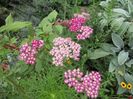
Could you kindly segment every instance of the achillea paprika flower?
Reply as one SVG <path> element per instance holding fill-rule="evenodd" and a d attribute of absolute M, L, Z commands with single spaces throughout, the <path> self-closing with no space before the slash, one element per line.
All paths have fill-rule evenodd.
<path fill-rule="evenodd" d="M 84 23 L 88 20 L 86 19 L 90 19 L 88 17 L 89 15 L 85 13 L 81 14 L 75 14 L 75 17 L 69 20 L 68 25 L 69 23 L 68 27 L 71 32 L 75 32 L 76 34 L 77 39 L 80 40 L 84 40 L 90 37 L 90 36 L 93 32 L 93 29 L 92 28 L 88 26 L 84 26 Z"/>
<path fill-rule="evenodd" d="M 71 38 L 67 38 L 57 37 L 59 38 L 55 38 L 53 41 L 53 45 L 54 45 L 50 52 L 50 53 L 53 57 L 53 64 L 55 64 L 57 66 L 63 66 L 63 63 L 64 59 L 70 58 L 74 58 L 73 59 L 78 61 L 79 60 L 80 52 L 80 47 L 81 49 L 80 45 L 71 40 Z"/>
<path fill-rule="evenodd" d="M 83 77 L 83 71 L 82 73 L 79 69 L 76 69 L 72 70 L 68 70 L 68 71 L 64 73 L 64 81 L 68 86 L 73 88 L 79 93 L 86 93 L 87 96 L 91 98 L 96 98 L 98 95 L 99 87 L 100 89 L 101 76 L 99 72 L 92 71 L 89 75 L 84 75 Z"/>
<path fill-rule="evenodd" d="M 90 37 L 90 36 L 93 32 L 93 29 L 88 26 L 82 26 L 78 34 L 77 35 L 77 39 L 80 40 L 84 40 Z"/>
<path fill-rule="evenodd" d="M 31 44 L 29 44 L 27 43 L 21 46 L 20 51 L 19 59 L 22 60 L 27 64 L 35 64 L 36 59 L 36 55 L 38 51 L 38 49 L 39 49 L 43 46 L 44 42 L 41 40 L 33 40 Z"/>
<path fill-rule="evenodd" d="M 81 27 L 86 21 L 87 20 L 83 17 L 75 17 L 71 19 L 70 18 L 68 25 L 69 23 L 69 29 L 71 32 L 75 32 L 79 31 Z"/>
<path fill-rule="evenodd" d="M 89 75 L 85 75 L 82 79 L 83 79 L 83 84 L 85 88 L 85 91 L 88 97 L 92 98 L 96 98 L 98 95 L 99 87 L 100 89 L 101 76 L 99 72 L 92 71 Z"/>

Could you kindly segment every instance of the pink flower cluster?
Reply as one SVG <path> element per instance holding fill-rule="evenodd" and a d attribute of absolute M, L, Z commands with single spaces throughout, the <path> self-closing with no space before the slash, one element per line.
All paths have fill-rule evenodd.
<path fill-rule="evenodd" d="M 79 40 L 83 40 L 90 37 L 90 36 L 93 32 L 93 29 L 88 26 L 82 26 L 79 32 L 81 33 L 77 34 L 77 39 Z"/>
<path fill-rule="evenodd" d="M 72 32 L 76 32 L 77 34 L 77 39 L 79 40 L 83 40 L 89 38 L 92 33 L 93 33 L 93 29 L 88 26 L 83 26 L 83 24 L 87 21 L 87 17 L 84 16 L 84 14 L 82 15 L 77 14 L 73 17 L 75 18 L 70 19 L 68 23 L 69 30 Z"/>
<path fill-rule="evenodd" d="M 65 77 L 64 82 L 70 87 L 76 88 L 74 89 L 79 93 L 84 93 L 82 92 L 86 93 L 87 96 L 91 98 L 96 98 L 98 95 L 99 87 L 100 89 L 101 76 L 99 72 L 93 71 L 88 75 L 83 76 L 83 74 L 79 69 L 76 69 L 72 70 L 68 70 L 68 71 L 64 73 L 64 79 Z"/>
<path fill-rule="evenodd" d="M 75 17 L 71 19 L 70 18 L 68 25 L 69 23 L 69 29 L 71 32 L 75 32 L 79 31 L 81 27 L 86 21 L 87 20 L 83 17 Z"/>
<path fill-rule="evenodd" d="M 53 57 L 53 64 L 55 64 L 57 66 L 63 66 L 63 60 L 66 58 L 73 58 L 73 59 L 78 61 L 79 60 L 80 52 L 80 47 L 81 49 L 80 45 L 71 40 L 71 38 L 67 38 L 57 37 L 59 38 L 55 38 L 53 41 L 53 45 L 55 46 L 51 49 L 50 53 Z"/>
<path fill-rule="evenodd" d="M 36 56 L 36 55 L 38 51 L 38 49 L 40 49 L 44 44 L 43 40 L 33 40 L 31 44 L 32 45 L 25 43 L 27 44 L 22 45 L 20 49 L 20 52 L 19 59 L 22 60 L 27 64 L 35 64 Z"/>

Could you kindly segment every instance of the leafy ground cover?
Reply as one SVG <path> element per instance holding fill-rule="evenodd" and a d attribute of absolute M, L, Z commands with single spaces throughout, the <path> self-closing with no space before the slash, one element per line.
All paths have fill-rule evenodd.
<path fill-rule="evenodd" d="M 133 2 L 130 0 L 104 0 L 106 1 L 98 0 L 74 0 L 76 1 L 70 0 L 44 0 L 46 1 L 40 0 L 15 0 L 17 1 L 9 0 L 2 1 L 0 3 L 1 6 L 0 9 L 0 27 L 0 94 L 0 98 L 3 99 L 96 99 L 132 99 L 133 91 L 133 41 L 132 37 L 133 29 L 132 17 L 133 9 Z"/>

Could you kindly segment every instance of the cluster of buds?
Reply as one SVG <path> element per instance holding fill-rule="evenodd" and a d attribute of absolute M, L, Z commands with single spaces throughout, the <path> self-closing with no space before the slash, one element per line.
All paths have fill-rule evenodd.
<path fill-rule="evenodd" d="M 83 24 L 89 19 L 87 15 L 87 18 L 85 13 L 82 14 L 80 15 L 81 14 L 76 14 L 75 13 L 74 18 L 70 19 L 68 23 L 69 30 L 72 32 L 76 32 L 77 34 L 77 39 L 79 40 L 83 40 L 89 38 L 92 33 L 93 33 L 93 29 L 88 26 L 84 26 Z"/>
<path fill-rule="evenodd" d="M 87 96 L 91 98 L 96 98 L 98 95 L 99 87 L 100 89 L 101 76 L 99 72 L 92 71 L 89 75 L 84 75 L 83 77 L 83 72 L 80 71 L 80 69 L 76 69 L 72 70 L 68 70 L 68 71 L 64 73 L 64 79 L 65 77 L 64 82 L 65 83 L 70 87 L 75 88 L 75 90 L 79 93 L 86 93 Z"/>
<path fill-rule="evenodd" d="M 92 71 L 89 75 L 85 75 L 82 79 L 84 87 L 85 87 L 85 91 L 88 97 L 95 98 L 98 96 L 98 91 L 100 87 L 101 77 L 100 73 L 98 72 Z"/>
<path fill-rule="evenodd" d="M 59 38 L 55 38 L 53 41 L 53 45 L 55 46 L 51 49 L 50 53 L 53 57 L 53 64 L 55 64 L 57 66 L 63 66 L 63 63 L 64 59 L 73 58 L 73 59 L 78 61 L 79 60 L 80 52 L 80 47 L 81 49 L 80 45 L 71 40 L 71 38 L 67 38 L 57 37 Z"/>
<path fill-rule="evenodd" d="M 43 40 L 34 40 L 30 43 L 32 44 L 29 44 L 27 43 L 21 46 L 20 51 L 19 59 L 24 61 L 26 64 L 35 64 L 36 59 L 36 55 L 38 51 L 44 44 Z"/>
<path fill-rule="evenodd" d="M 89 38 L 92 33 L 93 33 L 93 29 L 88 26 L 82 26 L 80 30 L 80 32 L 81 33 L 77 34 L 77 39 L 79 40 L 83 40 Z"/>
<path fill-rule="evenodd" d="M 83 17 L 75 17 L 71 19 L 70 18 L 68 25 L 69 23 L 69 29 L 71 32 L 75 32 L 79 31 L 81 27 L 86 21 L 87 20 Z"/>

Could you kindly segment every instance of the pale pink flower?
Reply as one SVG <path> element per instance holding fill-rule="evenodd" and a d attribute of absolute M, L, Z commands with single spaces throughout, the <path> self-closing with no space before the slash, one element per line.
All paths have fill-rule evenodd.
<path fill-rule="evenodd" d="M 87 96 L 91 98 L 96 98 L 98 95 L 99 87 L 100 89 L 101 76 L 99 72 L 92 71 L 89 75 L 84 75 L 83 77 L 83 72 L 80 71 L 80 69 L 76 69 L 72 70 L 68 70 L 68 71 L 64 73 L 64 83 L 68 85 L 70 87 L 74 88 L 77 92 L 78 93 L 86 93 Z"/>
<path fill-rule="evenodd" d="M 63 63 L 64 59 L 69 58 L 73 58 L 75 60 L 79 60 L 80 52 L 80 47 L 81 49 L 80 45 L 71 40 L 71 38 L 66 38 L 58 37 L 59 38 L 55 38 L 53 41 L 53 45 L 54 45 L 50 52 L 50 53 L 53 57 L 53 64 L 55 64 L 57 66 L 63 66 Z"/>
<path fill-rule="evenodd" d="M 44 44 L 42 40 L 33 40 L 31 44 L 31 45 L 27 43 L 21 46 L 20 51 L 19 59 L 22 60 L 27 64 L 35 64 L 36 58 L 35 58 L 38 51 L 38 49 L 40 49 L 43 45 Z"/>

